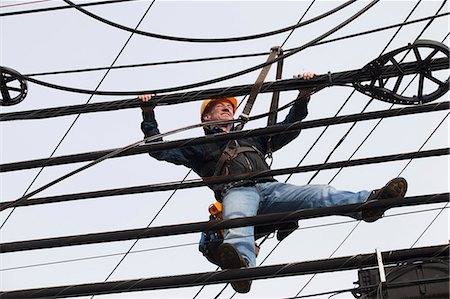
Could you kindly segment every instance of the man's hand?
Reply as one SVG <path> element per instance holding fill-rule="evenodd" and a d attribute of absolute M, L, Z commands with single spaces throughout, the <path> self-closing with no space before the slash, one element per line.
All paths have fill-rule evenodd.
<path fill-rule="evenodd" d="M 311 93 L 316 89 L 314 88 L 303 88 L 305 89 L 301 89 L 300 92 L 299 97 L 304 98 L 305 98 L 309 97 Z M 309 80 L 315 77 L 316 75 L 315 73 L 311 72 L 305 72 L 301 77 L 305 80 Z M 294 76 L 294 78 L 298 78 L 301 76 Z"/>
<path fill-rule="evenodd" d="M 150 101 L 155 95 L 156 94 L 143 94 L 138 96 L 139 100 L 140 100 L 144 103 L 146 103 Z M 145 112 L 149 112 L 153 110 L 154 108 L 154 106 L 141 106 L 142 111 Z"/>

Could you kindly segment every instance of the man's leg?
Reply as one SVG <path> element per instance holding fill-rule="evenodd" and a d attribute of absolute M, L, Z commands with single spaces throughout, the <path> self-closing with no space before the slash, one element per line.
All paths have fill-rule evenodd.
<path fill-rule="evenodd" d="M 218 260 L 219 264 L 222 269 L 234 269 L 256 265 L 255 246 L 254 237 L 254 228 L 251 226 L 247 227 L 242 227 L 226 229 L 224 236 L 224 243 L 218 248 Z M 242 217 L 255 216 L 259 207 L 260 197 L 255 187 L 239 187 L 231 189 L 226 193 L 222 201 L 223 209 L 222 211 L 223 219 L 228 219 Z M 246 293 L 250 291 L 251 281 L 246 280 L 244 281 L 234 281 L 230 283 L 236 292 L 242 293 Z"/>
<path fill-rule="evenodd" d="M 270 182 L 256 185 L 263 198 L 259 212 L 260 214 L 291 211 L 303 209 L 327 207 L 365 202 L 371 193 L 365 190 L 357 192 L 344 191 L 338 190 L 331 186 L 327 185 L 309 185 L 299 186 L 276 182 Z M 353 213 L 347 215 L 357 219 L 361 219 L 361 213 Z"/>
<path fill-rule="evenodd" d="M 259 209 L 260 196 L 255 187 L 251 186 L 249 187 L 239 187 L 230 189 L 224 196 L 222 201 L 223 209 L 222 213 L 223 219 L 227 219 L 253 216 L 257 215 L 258 207 Z M 225 229 L 224 242 L 232 245 L 246 259 L 250 266 L 255 266 L 256 262 L 254 240 L 254 226 L 249 226 L 247 227 L 241 227 Z"/>

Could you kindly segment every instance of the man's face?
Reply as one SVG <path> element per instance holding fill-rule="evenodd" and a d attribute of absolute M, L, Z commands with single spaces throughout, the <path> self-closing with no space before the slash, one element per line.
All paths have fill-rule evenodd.
<path fill-rule="evenodd" d="M 203 118 L 205 121 L 224 120 L 232 120 L 234 117 L 234 112 L 233 105 L 227 100 L 217 100 L 213 102 L 212 102 L 208 108 L 208 112 L 204 114 Z"/>

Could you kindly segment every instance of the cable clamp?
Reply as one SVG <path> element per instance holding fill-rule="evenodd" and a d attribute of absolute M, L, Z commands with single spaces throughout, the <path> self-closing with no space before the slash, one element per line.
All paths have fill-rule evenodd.
<path fill-rule="evenodd" d="M 376 252 L 378 267 L 380 279 L 381 284 L 386 282 L 386 278 L 385 271 L 382 258 L 381 252 L 379 248 L 376 248 Z"/>
<path fill-rule="evenodd" d="M 329 70 L 327 74 L 328 76 L 328 87 L 333 85 L 332 74 Z"/>
<path fill-rule="evenodd" d="M 239 117 L 242 121 L 247 122 L 249 119 L 249 115 L 244 113 L 242 113 Z"/>

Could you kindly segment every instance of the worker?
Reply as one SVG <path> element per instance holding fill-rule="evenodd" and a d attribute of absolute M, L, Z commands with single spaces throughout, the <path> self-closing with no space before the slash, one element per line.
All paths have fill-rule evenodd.
<path fill-rule="evenodd" d="M 400 177 L 392 179 L 383 187 L 377 190 L 369 191 L 363 190 L 358 192 L 340 191 L 328 185 L 308 185 L 298 186 L 279 182 L 269 175 L 253 179 L 247 179 L 208 186 L 214 191 L 215 197 L 223 206 L 222 217 L 227 219 L 273 213 L 360 203 L 370 200 L 405 197 L 407 187 L 406 179 Z M 188 146 L 149 153 L 154 158 L 190 168 L 203 178 L 232 175 L 262 171 L 270 169 L 264 158 L 268 150 L 268 135 L 235 140 Z M 218 263 L 222 269 L 246 268 L 256 266 L 254 226 L 225 229 L 224 240 L 218 249 Z M 233 121 L 237 106 L 237 100 L 233 97 L 227 98 L 207 99 L 201 104 L 200 117 L 202 122 L 215 121 Z M 138 96 L 142 102 L 143 118 L 141 128 L 146 137 L 160 134 L 151 101 L 152 94 Z M 313 89 L 302 89 L 282 124 L 287 124 L 302 120 L 307 116 L 307 106 Z M 297 137 L 300 132 L 283 132 L 271 137 L 271 149 L 275 151 L 283 147 Z M 386 209 L 375 209 L 347 215 L 356 219 L 372 222 L 382 217 Z M 206 135 L 234 131 L 234 126 L 229 123 L 203 126 Z M 232 286 L 236 292 L 245 293 L 250 291 L 251 281 L 233 281 Z M 301 78 L 308 80 L 314 77 L 315 73 L 307 72 Z"/>

